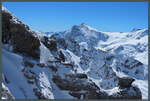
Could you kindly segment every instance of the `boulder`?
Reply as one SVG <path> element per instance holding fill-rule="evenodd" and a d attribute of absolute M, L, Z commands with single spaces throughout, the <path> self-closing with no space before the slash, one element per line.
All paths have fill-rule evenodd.
<path fill-rule="evenodd" d="M 118 82 L 119 87 L 126 87 L 124 88 L 128 87 L 131 87 L 131 85 L 133 82 L 134 80 L 135 82 L 135 79 L 128 77 L 124 77 L 122 78 L 118 78 L 119 82 L 119 84 Z"/>

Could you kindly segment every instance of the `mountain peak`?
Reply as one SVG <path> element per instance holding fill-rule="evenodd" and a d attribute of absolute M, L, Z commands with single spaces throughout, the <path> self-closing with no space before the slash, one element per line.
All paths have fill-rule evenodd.
<path fill-rule="evenodd" d="M 141 30 L 142 29 L 137 28 L 133 28 L 132 31 L 133 32 Z"/>
<path fill-rule="evenodd" d="M 85 23 L 81 23 L 80 26 L 81 27 L 90 27 Z"/>
<path fill-rule="evenodd" d="M 83 23 L 80 24 L 80 26 L 87 26 L 87 24 L 83 22 Z"/>

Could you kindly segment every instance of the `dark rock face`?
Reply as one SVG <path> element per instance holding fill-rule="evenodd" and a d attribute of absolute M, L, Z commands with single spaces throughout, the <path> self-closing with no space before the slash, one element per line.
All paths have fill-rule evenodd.
<path fill-rule="evenodd" d="M 51 52 L 55 57 L 56 59 L 60 61 L 65 62 L 65 57 L 63 53 L 59 48 L 57 44 L 58 40 L 55 39 L 57 38 L 49 38 L 45 36 L 44 36 L 41 41 Z"/>
<path fill-rule="evenodd" d="M 55 39 L 59 48 L 66 49 L 67 47 L 67 46 L 66 42 L 64 38 L 61 38 L 59 34 L 54 34 L 49 38 Z"/>
<path fill-rule="evenodd" d="M 30 56 L 36 59 L 39 59 L 40 57 L 40 51 L 39 49 L 40 43 L 39 39 L 34 36 L 33 34 L 35 34 L 34 32 L 30 31 L 29 27 L 28 26 L 24 24 L 16 18 L 17 19 L 17 23 L 13 23 L 12 21 L 14 16 L 7 12 L 3 11 L 2 12 L 2 40 L 3 44 L 8 44 L 13 45 L 13 51 L 16 52 L 22 53 L 26 55 Z"/>
<path fill-rule="evenodd" d="M 132 82 L 136 80 L 135 79 L 128 77 L 124 77 L 122 78 L 118 78 L 119 82 L 119 84 L 118 82 L 119 87 L 131 87 Z"/>
<path fill-rule="evenodd" d="M 9 20 L 13 17 L 11 15 L 4 12 L 2 12 L 2 34 L 3 32 L 2 37 L 2 42 L 5 43 L 9 43 L 10 37 L 11 39 L 11 33 L 10 35 L 8 28 L 9 30 L 9 26 L 8 25 L 10 24 Z"/>
<path fill-rule="evenodd" d="M 118 83 L 119 87 L 119 91 L 114 93 L 111 95 L 110 94 L 110 99 L 142 99 L 142 95 L 140 89 L 138 87 L 134 86 L 131 85 L 134 80 L 135 82 L 135 79 L 128 77 L 122 77 L 124 78 L 119 78 L 119 85 Z"/>
<path fill-rule="evenodd" d="M 10 82 L 4 74 L 4 79 L 7 84 L 10 83 Z"/>
<path fill-rule="evenodd" d="M 45 66 L 45 64 L 43 63 L 38 63 L 37 65 L 42 68 L 46 67 Z"/>
<path fill-rule="evenodd" d="M 80 99 L 80 98 L 82 95 L 84 99 L 97 99 L 108 98 L 108 94 L 104 92 L 100 91 L 99 87 L 93 82 L 90 81 L 86 78 L 88 77 L 84 75 L 86 74 L 69 74 L 71 75 L 66 75 L 65 78 L 61 78 L 61 77 L 57 75 L 53 77 L 53 80 L 56 85 L 61 89 L 64 90 L 66 90 L 70 91 L 69 94 Z"/>
<path fill-rule="evenodd" d="M 120 92 L 114 93 L 110 96 L 110 99 L 142 99 L 142 95 L 140 89 L 137 87 L 136 87 L 130 86 L 132 87 L 124 88 L 120 88 Z"/>
<path fill-rule="evenodd" d="M 58 75 L 53 76 L 53 81 L 60 89 L 69 91 L 69 93 L 70 95 L 79 99 L 110 99 L 142 99 L 142 95 L 140 89 L 137 87 L 131 85 L 134 80 L 134 79 L 127 77 L 129 78 L 123 77 L 125 78 L 119 78 L 120 84 L 121 87 L 118 87 L 118 92 L 114 92 L 114 93 L 110 95 L 109 96 L 107 92 L 103 91 L 100 90 L 100 89 L 95 83 L 88 79 L 87 75 L 85 74 L 69 74 L 64 77 L 66 78 L 62 78 Z M 121 84 L 124 83 L 126 84 Z"/>
<path fill-rule="evenodd" d="M 56 67 L 52 65 L 50 66 L 48 66 L 52 71 L 57 72 L 57 67 Z"/>
<path fill-rule="evenodd" d="M 56 40 L 51 38 L 51 39 L 45 36 L 44 36 L 41 41 L 42 41 L 43 44 L 51 51 L 57 51 L 57 45 Z"/>

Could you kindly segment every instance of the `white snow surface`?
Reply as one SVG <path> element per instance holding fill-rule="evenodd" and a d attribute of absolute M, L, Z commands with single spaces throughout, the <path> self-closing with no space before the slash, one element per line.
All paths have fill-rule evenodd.
<path fill-rule="evenodd" d="M 14 98 L 21 99 L 34 99 L 36 98 L 33 93 L 32 88 L 27 82 L 23 75 L 21 71 L 22 69 L 22 57 L 18 55 L 7 51 L 3 49 L 2 50 L 2 68 L 3 66 L 2 71 L 5 76 L 6 74 L 6 76 L 10 83 L 9 84 L 5 83 L 4 83 L 9 89 L 12 94 L 13 94 Z"/>

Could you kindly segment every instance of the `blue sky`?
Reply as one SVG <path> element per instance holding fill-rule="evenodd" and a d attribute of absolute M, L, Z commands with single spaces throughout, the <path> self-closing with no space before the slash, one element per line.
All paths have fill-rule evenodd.
<path fill-rule="evenodd" d="M 87 24 L 92 27 L 102 31 L 121 32 L 128 32 L 132 30 L 134 28 L 148 28 L 148 3 L 146 2 L 2 2 L 3 6 L 5 7 L 16 16 L 23 22 L 28 25 L 31 29 L 45 32 L 48 31 L 62 31 L 70 29 L 73 25 L 79 25 L 83 22 Z"/>

